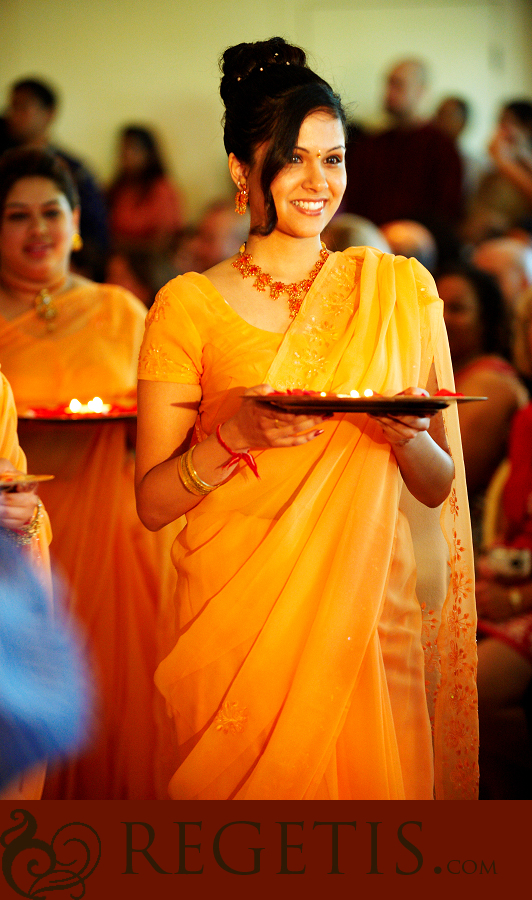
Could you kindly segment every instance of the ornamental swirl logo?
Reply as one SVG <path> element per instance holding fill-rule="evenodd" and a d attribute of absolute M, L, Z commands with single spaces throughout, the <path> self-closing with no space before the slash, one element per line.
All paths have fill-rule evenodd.
<path fill-rule="evenodd" d="M 16 824 L 0 834 L 0 844 L 5 848 L 2 857 L 2 871 L 8 885 L 21 896 L 38 900 L 45 900 L 52 891 L 68 890 L 72 900 L 78 900 L 85 895 L 85 882 L 98 865 L 101 854 L 101 844 L 99 836 L 91 826 L 78 822 L 69 823 L 59 828 L 49 844 L 36 837 L 37 821 L 26 809 L 15 809 L 10 814 Z"/>

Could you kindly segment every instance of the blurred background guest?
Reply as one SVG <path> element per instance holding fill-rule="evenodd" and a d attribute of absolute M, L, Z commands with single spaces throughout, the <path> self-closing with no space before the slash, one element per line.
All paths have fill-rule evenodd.
<path fill-rule="evenodd" d="M 122 287 L 129 291 L 145 304 L 147 308 L 151 307 L 158 291 L 169 281 L 180 273 L 172 264 L 167 253 L 138 247 L 140 248 L 129 248 L 117 249 L 110 254 L 106 268 L 106 283 L 117 285 Z"/>
<path fill-rule="evenodd" d="M 462 96 L 447 96 L 439 104 L 432 119 L 433 125 L 449 137 L 454 143 L 462 161 L 463 175 L 463 193 L 465 202 L 475 191 L 482 173 L 485 168 L 485 164 L 479 157 L 464 149 L 460 142 L 460 138 L 466 130 L 471 118 L 471 110 L 469 102 Z"/>
<path fill-rule="evenodd" d="M 346 160 L 347 174 L 347 187 L 343 210 L 364 216 L 377 225 L 398 219 L 411 219 L 423 223 L 435 234 L 456 227 L 462 214 L 463 192 L 461 160 L 453 140 L 431 122 L 423 119 L 420 110 L 428 85 L 428 68 L 424 61 L 412 58 L 399 61 L 388 71 L 383 101 L 389 124 L 386 130 L 358 137 L 348 149 Z"/>
<path fill-rule="evenodd" d="M 532 218 L 532 102 L 526 98 L 507 102 L 500 111 L 498 123 L 489 142 L 488 149 L 491 165 L 479 182 L 477 190 L 471 198 L 462 230 L 464 241 L 475 244 L 482 240 L 505 234 L 517 227 L 524 226 L 530 233 Z"/>
<path fill-rule="evenodd" d="M 58 99 L 56 91 L 44 80 L 24 77 L 11 86 L 7 107 L 0 121 L 0 156 L 5 150 L 16 147 L 50 149 L 63 159 L 72 174 L 80 199 L 82 211 L 79 226 L 80 239 L 72 256 L 72 266 L 80 273 L 99 281 L 103 280 L 105 259 L 108 247 L 107 214 L 103 195 L 94 177 L 84 163 L 52 142 L 51 133 L 58 109 Z"/>
<path fill-rule="evenodd" d="M 322 240 L 331 251 L 342 251 L 355 246 L 369 246 L 390 253 L 390 246 L 381 230 L 366 218 L 349 213 L 337 213 L 322 233 Z"/>
<path fill-rule="evenodd" d="M 417 222 L 410 220 L 399 220 L 382 224 L 381 230 L 391 249 L 394 254 L 416 259 L 424 265 L 433 274 L 438 260 L 438 251 L 435 239 L 428 228 Z"/>
<path fill-rule="evenodd" d="M 448 335 L 457 391 L 470 396 L 487 396 L 486 402 L 459 405 L 459 415 L 465 466 L 472 520 L 474 545 L 478 549 L 485 491 L 497 467 L 506 455 L 511 422 L 516 411 L 526 404 L 528 397 L 526 389 L 510 361 L 511 343 L 508 315 L 501 292 L 495 279 L 487 273 L 465 264 L 457 264 L 440 270 L 436 277 L 438 292 L 444 303 L 444 317 Z"/>
<path fill-rule="evenodd" d="M 68 612 L 77 621 L 93 666 L 99 699 L 93 740 L 86 752 L 69 761 L 45 786 L 45 796 L 51 799 L 154 799 L 158 733 L 154 718 L 153 674 L 157 659 L 157 619 L 165 589 L 165 572 L 170 570 L 164 533 L 153 535 L 142 526 L 136 514 L 133 484 L 133 437 L 125 420 L 53 422 L 20 418 L 18 432 L 32 472 L 55 475 L 54 481 L 42 483 L 41 494 L 53 524 L 52 559 L 68 585 Z M 30 408 L 62 409 L 74 397 L 84 403 L 96 395 L 108 402 L 135 394 L 137 360 L 147 307 L 122 288 L 94 283 L 69 270 L 70 251 L 79 221 L 78 197 L 67 167 L 49 151 L 35 149 L 6 152 L 0 161 L 0 363 L 12 386 L 20 415 Z"/>
<path fill-rule="evenodd" d="M 478 678 L 480 727 L 481 799 L 532 799 L 531 683 L 532 678 L 532 402 L 515 414 L 512 425 L 509 448 L 509 471 L 503 488 L 498 523 L 492 545 L 480 561 L 476 592 L 480 634 Z M 515 359 L 521 373 L 530 382 L 532 378 L 532 292 L 528 292 L 521 302 L 516 319 Z"/>
<path fill-rule="evenodd" d="M 227 258 L 235 254 L 246 240 L 249 229 L 249 214 L 235 215 L 235 201 L 220 199 L 207 206 L 200 220 L 197 228 L 190 238 L 187 245 L 191 257 L 189 261 L 191 270 L 201 273 Z"/>
<path fill-rule="evenodd" d="M 512 318 L 519 297 L 528 287 L 532 286 L 532 246 L 515 237 L 504 236 L 497 238 L 492 238 L 479 243 L 471 255 L 471 261 L 478 268 L 492 275 L 498 282 L 508 313 Z"/>
<path fill-rule="evenodd" d="M 180 195 L 168 176 L 156 135 L 153 131 L 138 125 L 127 125 L 120 131 L 117 169 L 109 187 L 107 195 L 111 239 L 114 245 L 120 244 L 159 250 L 166 249 L 175 233 L 183 227 L 183 203 Z"/>

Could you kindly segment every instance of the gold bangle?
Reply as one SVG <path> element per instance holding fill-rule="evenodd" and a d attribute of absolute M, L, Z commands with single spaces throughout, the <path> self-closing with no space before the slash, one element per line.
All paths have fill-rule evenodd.
<path fill-rule="evenodd" d="M 192 462 L 192 457 L 194 446 L 177 458 L 177 463 L 178 469 L 178 473 L 185 489 L 189 492 L 197 496 L 203 496 L 216 489 L 219 485 L 211 485 L 201 479 L 198 474 Z"/>
<path fill-rule="evenodd" d="M 521 609 L 523 599 L 521 590 L 513 588 L 508 591 L 508 599 L 512 607 L 513 612 L 516 613 Z"/>
<path fill-rule="evenodd" d="M 42 515 L 42 502 L 39 498 L 33 514 L 29 522 L 18 529 L 6 529 L 9 535 L 15 543 L 23 546 L 29 544 L 39 532 Z"/>

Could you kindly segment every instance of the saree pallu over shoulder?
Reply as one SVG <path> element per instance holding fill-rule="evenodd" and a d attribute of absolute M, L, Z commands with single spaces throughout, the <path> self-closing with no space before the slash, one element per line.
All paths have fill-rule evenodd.
<path fill-rule="evenodd" d="M 169 789 L 174 799 L 432 799 L 434 786 L 437 799 L 473 799 L 476 787 L 475 623 L 471 543 L 468 531 L 467 502 L 456 411 L 446 411 L 446 428 L 457 472 L 451 495 L 441 509 L 429 510 L 404 495 L 405 491 L 391 447 L 371 416 L 340 415 L 324 426 L 324 434 L 302 447 L 256 453 L 261 480 L 256 482 L 244 468 L 192 510 L 172 552 L 178 575 L 177 606 L 179 637 L 176 646 L 159 667 L 155 679 L 176 719 L 180 762 Z M 439 299 L 432 278 L 418 263 L 366 248 L 330 255 L 266 371 L 263 379 L 279 390 L 294 388 L 340 392 L 367 389 L 390 395 L 412 385 L 425 386 L 432 368 L 441 386 L 452 390 L 452 372 Z M 435 555 L 425 536 L 437 532 L 441 539 Z M 422 576 L 416 582 L 416 560 Z"/>

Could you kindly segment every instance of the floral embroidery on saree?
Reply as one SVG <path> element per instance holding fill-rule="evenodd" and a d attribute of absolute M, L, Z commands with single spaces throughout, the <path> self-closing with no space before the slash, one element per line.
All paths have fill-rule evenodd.
<path fill-rule="evenodd" d="M 180 375 L 185 376 L 196 375 L 195 368 L 177 362 L 170 356 L 166 353 L 162 346 L 150 344 L 144 352 L 141 351 L 139 359 L 139 377 L 142 377 L 142 371 L 147 375 L 151 375 L 158 378 L 173 375 Z"/>
<path fill-rule="evenodd" d="M 235 701 L 229 701 L 225 700 L 214 721 L 215 727 L 217 731 L 221 731 L 225 734 L 240 734 L 244 729 L 248 719 L 247 708 L 241 706 Z"/>
<path fill-rule="evenodd" d="M 166 318 L 166 309 L 171 305 L 168 296 L 167 284 L 159 291 L 155 300 L 147 314 L 146 321 L 146 325 L 156 322 Z"/>
<path fill-rule="evenodd" d="M 440 647 L 440 652 L 445 655 L 445 683 L 439 687 L 445 694 L 438 700 L 447 704 L 446 721 L 442 751 L 442 768 L 448 772 L 449 781 L 453 785 L 455 799 L 473 799 L 476 795 L 479 774 L 477 756 L 478 730 L 476 718 L 477 697 L 476 680 L 476 624 L 474 616 L 464 609 L 474 591 L 474 579 L 472 570 L 466 561 L 470 556 L 456 528 L 460 507 L 454 486 L 446 503 L 455 525 L 452 530 L 450 561 L 450 596 L 452 600 L 446 620 L 448 638 L 447 645 Z"/>
<path fill-rule="evenodd" d="M 279 390 L 285 390 L 295 387 L 310 389 L 315 385 L 325 367 L 327 355 L 343 333 L 346 314 L 346 299 L 353 287 L 360 264 L 358 259 L 338 265 L 330 275 L 330 282 L 327 286 L 327 291 L 320 294 L 321 300 L 320 315 L 301 316 L 298 321 L 297 347 L 294 351 L 292 359 L 292 369 L 289 381 L 276 380 L 276 385 Z"/>

